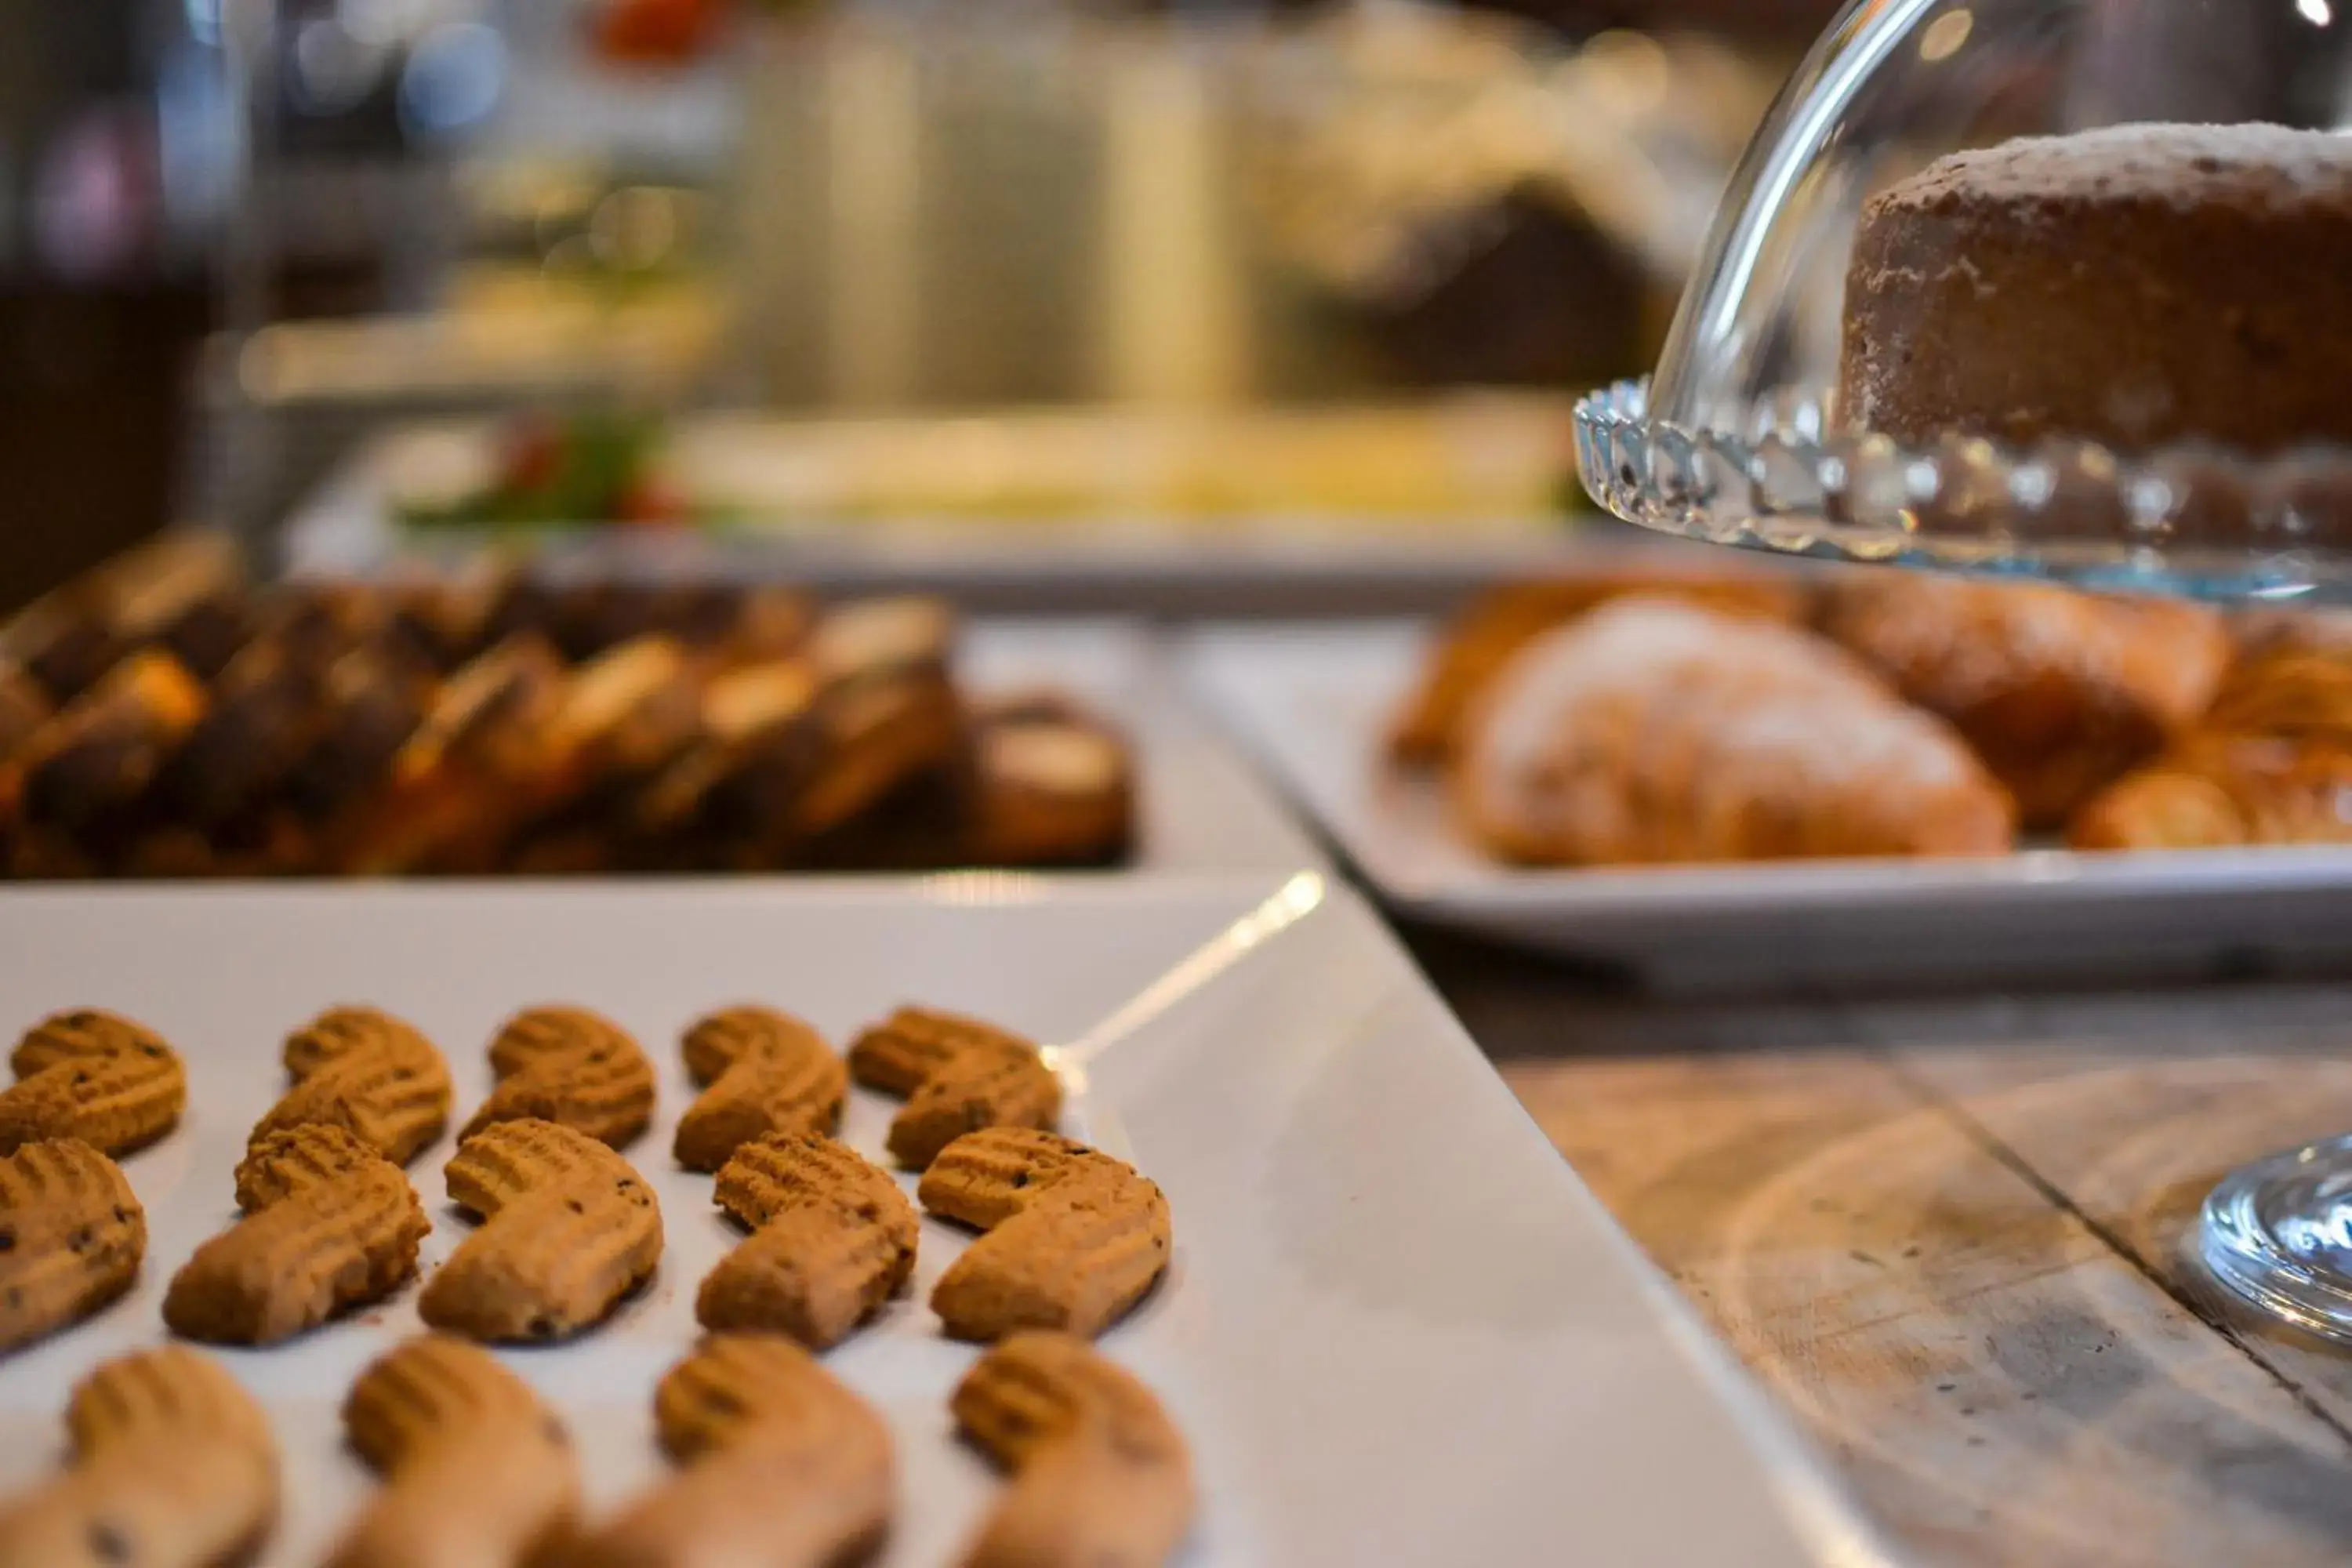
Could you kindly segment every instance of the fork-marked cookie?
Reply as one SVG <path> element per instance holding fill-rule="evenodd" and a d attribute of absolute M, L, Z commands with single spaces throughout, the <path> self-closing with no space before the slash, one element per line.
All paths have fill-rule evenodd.
<path fill-rule="evenodd" d="M 654 1067 L 634 1038 L 617 1025 L 587 1008 L 546 1005 L 520 1012 L 502 1026 L 489 1046 L 489 1062 L 499 1081 L 463 1130 L 467 1140 L 495 1123 L 525 1119 L 551 1121 L 581 1131 L 617 1150 L 625 1147 L 643 1132 L 650 1120 L 656 1099 Z"/>
<path fill-rule="evenodd" d="M 930 1301 L 950 1333 L 964 1339 L 992 1340 L 1024 1329 L 1056 1329 L 1091 1340 L 1124 1315 L 1154 1284 L 1169 1262 L 1172 1242 L 1170 1207 L 1158 1186 L 1123 1163 L 1070 1139 L 1026 1129 L 993 1128 L 961 1137 L 940 1154 L 919 1183 L 919 1195 L 927 1211 L 985 1231 L 939 1279 Z"/>
<path fill-rule="evenodd" d="M 816 1351 L 835 1345 L 903 1287 L 914 1266 L 919 1221 L 896 1181 L 845 1145 L 819 1135 L 777 1134 L 745 1144 L 719 1172 L 715 1194 L 719 1206 L 752 1231 L 704 1280 L 698 1294 L 697 1318 L 708 1330 L 781 1332 Z"/>
<path fill-rule="evenodd" d="M 499 1568 L 559 1559 L 576 1531 L 580 1486 L 576 1458 L 563 1426 L 524 1383 L 480 1347 L 446 1335 L 427 1334 L 406 1342 L 375 1362 L 356 1380 L 344 1403 L 343 1418 L 352 1447 L 385 1481 L 328 1560 L 329 1568 Z"/>
<path fill-rule="evenodd" d="M 1078 1338 L 1053 1332 L 1023 1332 L 1004 1340 L 979 1360 L 956 1389 L 950 1404 L 961 1431 L 1015 1479 L 961 1562 L 962 1568 L 1148 1568 L 1164 1562 L 1183 1541 L 1195 1503 L 1191 1467 L 1183 1439 L 1149 1390 Z"/>
<path fill-rule="evenodd" d="M 87 1143 L 70 1139 L 27 1143 L 0 1161 L 0 1353 L 6 1352 L 82 1320 L 123 1295 L 134 1283 L 143 1258 L 147 1236 L 144 1211 L 115 1163 Z"/>
<path fill-rule="evenodd" d="M 294 1085 L 255 1128 L 255 1137 L 311 1122 L 341 1126 L 394 1163 L 404 1165 L 440 1135 L 450 1112 L 452 1091 L 446 1064 L 430 1041 L 406 1022 L 372 1007 L 339 1006 L 326 1010 L 287 1038 L 282 1056 Z"/>
<path fill-rule="evenodd" d="M 889 1435 L 880 1416 L 798 1346 L 779 1337 L 714 1335 L 665 1376 L 656 1394 L 656 1426 L 665 1448 L 687 1468 L 633 1505 L 595 1538 L 581 1559 L 583 1568 L 695 1568 L 705 1564 L 758 1563 L 764 1568 L 811 1568 L 851 1559 L 887 1531 L 895 1482 Z"/>
<path fill-rule="evenodd" d="M 254 1142 L 236 1173 L 236 1192 L 246 1217 L 200 1246 L 172 1280 L 163 1308 L 166 1324 L 182 1336 L 212 1342 L 260 1345 L 273 1344 L 324 1323 L 341 1312 L 384 1299 L 415 1273 L 420 1241 L 431 1226 L 403 1171 L 340 1125 L 309 1124 L 265 1134 Z"/>
<path fill-rule="evenodd" d="M 187 1100 L 184 1068 L 177 1054 L 152 1030 L 122 1016 L 95 1009 L 75 1009 L 53 1015 L 26 1032 L 10 1057 L 17 1081 L 0 1094 L 0 1154 L 34 1141 L 76 1137 L 107 1154 L 119 1156 L 152 1143 L 176 1125 Z"/>
<path fill-rule="evenodd" d="M 0 1565 L 12 1568 L 205 1568 L 241 1562 L 258 1550 L 276 1521 L 278 1480 L 277 1449 L 263 1413 L 232 1376 L 209 1358 L 183 1346 L 165 1346 L 104 1363 L 75 1387 L 66 1414 L 73 1457 L 64 1475 L 0 1510 Z"/>
<path fill-rule="evenodd" d="M 568 1337 L 602 1321 L 625 1295 L 650 1278 L 663 1249 L 663 1222 L 652 1190 L 620 1154 L 584 1131 L 543 1120 L 499 1121 L 465 1139 L 446 1173 L 449 1197 L 484 1221 L 439 1268 L 420 1296 L 419 1313 L 429 1325 L 487 1342 L 544 1342 Z"/>
<path fill-rule="evenodd" d="M 860 1083 L 908 1099 L 892 1123 L 887 1142 L 893 1155 L 911 1169 L 924 1170 L 952 1140 L 978 1129 L 1003 1126 L 1051 1130 L 1061 1111 L 1061 1085 L 1033 1041 L 975 1020 L 927 1008 L 903 1007 L 861 1034 L 848 1051 L 849 1070 Z"/>
<path fill-rule="evenodd" d="M 766 1007 L 740 1006 L 723 1009 L 700 1019 L 688 1030 L 681 1042 L 686 1066 L 698 1083 L 708 1086 L 680 1119 L 674 1143 L 674 1157 L 688 1170 L 716 1172 L 744 1142 L 772 1132 L 830 1133 L 837 1129 L 847 1088 L 847 1067 L 815 1030 L 803 1021 Z"/>

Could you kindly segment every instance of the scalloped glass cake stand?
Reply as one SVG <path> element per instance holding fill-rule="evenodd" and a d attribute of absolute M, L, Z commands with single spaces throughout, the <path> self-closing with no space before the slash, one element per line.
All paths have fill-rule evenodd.
<path fill-rule="evenodd" d="M 1948 152 L 2019 136 L 2145 121 L 2352 126 L 2352 0 L 1853 0 L 1783 90 L 1728 189 L 1654 376 L 1593 392 L 1575 414 L 1579 468 L 1593 501 L 1620 519 L 1669 534 L 1784 554 L 2055 580 L 2088 586 L 2240 601 L 2352 602 L 2352 448 L 2325 447 L 2258 457 L 2191 444 L 2126 455 L 2065 439 L 2021 449 L 1958 434 L 1921 447 L 1838 427 L 1832 405 L 1843 278 L 1863 196 Z M 2352 1343 L 2352 1134 L 2252 1164 L 2226 1178 L 2207 1200 L 2194 1243 L 2210 1273 L 2250 1303 L 2312 1332 Z"/>

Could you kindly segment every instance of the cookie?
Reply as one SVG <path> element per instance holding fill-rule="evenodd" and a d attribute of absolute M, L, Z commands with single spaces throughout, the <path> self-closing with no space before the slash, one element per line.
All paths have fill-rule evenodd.
<path fill-rule="evenodd" d="M 484 1220 L 432 1277 L 419 1298 L 420 1316 L 432 1326 L 488 1342 L 545 1342 L 566 1337 L 600 1322 L 622 1298 L 651 1276 L 663 1248 L 663 1225 L 652 1190 L 617 1152 L 583 1131 L 551 1121 L 530 1119 L 498 1122 L 465 1139 L 446 1170 L 449 1197 Z"/>
<path fill-rule="evenodd" d="M 716 1172 L 742 1143 L 772 1132 L 829 1133 L 837 1129 L 847 1088 L 847 1069 L 842 1060 L 813 1028 L 797 1018 L 763 1007 L 740 1006 L 715 1012 L 694 1024 L 681 1039 L 687 1070 L 707 1089 L 681 1118 L 674 1142 L 675 1158 L 688 1170 Z"/>
<path fill-rule="evenodd" d="M 1191 1464 L 1183 1439 L 1150 1391 L 1077 1337 L 1050 1332 L 1023 1332 L 996 1345 L 974 1364 L 952 1394 L 951 1407 L 961 1432 L 1015 1479 L 961 1562 L 964 1568 L 1074 1568 L 1102 1564 L 1143 1568 L 1165 1562 L 1182 1542 L 1196 1502 Z"/>
<path fill-rule="evenodd" d="M 351 1309 L 383 1300 L 412 1276 L 429 1223 L 403 1171 L 344 1128 L 326 1124 L 308 1124 L 265 1134 L 255 1142 L 236 1172 L 236 1196 L 247 1215 L 228 1230 L 202 1244 L 171 1281 L 163 1309 L 165 1324 L 184 1337 L 214 1342 L 266 1345 L 289 1339 Z"/>
<path fill-rule="evenodd" d="M 0 1162 L 0 1353 L 5 1353 L 88 1317 L 129 1291 L 142 1265 L 147 1238 L 144 1211 L 117 1165 L 83 1141 L 70 1139 L 26 1143 Z"/>
<path fill-rule="evenodd" d="M 618 1150 L 641 1134 L 651 1119 L 656 1096 L 654 1066 L 634 1039 L 614 1023 L 585 1008 L 546 1005 L 520 1012 L 502 1026 L 489 1046 L 489 1062 L 499 1082 L 466 1126 L 462 1137 L 467 1140 L 497 1122 L 527 1119 L 552 1121 L 584 1132 Z"/>
<path fill-rule="evenodd" d="M 1066 702 L 1047 697 L 1005 702 L 983 713 L 977 729 L 971 857 L 977 864 L 1019 866 L 1086 865 L 1113 862 L 1129 848 L 1133 836 L 1135 786 L 1129 748 L 1114 731 Z"/>
<path fill-rule="evenodd" d="M 63 708 L 24 744 L 22 811 L 26 823 L 57 830 L 87 844 L 109 838 L 121 828 L 163 764 L 204 716 L 208 701 L 205 688 L 170 653 L 152 648 L 125 658 L 89 690 Z"/>
<path fill-rule="evenodd" d="M 448 1070 L 439 1053 L 423 1035 L 400 1019 L 373 1008 L 341 1006 L 328 1009 L 287 1038 L 282 1054 L 294 1086 L 256 1126 L 255 1138 L 308 1123 L 341 1126 L 393 1163 L 404 1165 L 439 1137 L 449 1115 L 452 1093 Z"/>
<path fill-rule="evenodd" d="M 810 1568 L 854 1559 L 877 1542 L 887 1527 L 895 1484 L 889 1434 L 879 1415 L 791 1342 L 768 1336 L 722 1335 L 709 1339 L 662 1380 L 656 1396 L 656 1422 L 664 1447 L 688 1468 L 625 1511 L 580 1554 L 582 1568 L 688 1568 L 696 1564 L 758 1563 L 764 1568 Z"/>
<path fill-rule="evenodd" d="M 488 1352 L 462 1340 L 430 1333 L 407 1342 L 373 1363 L 356 1381 L 343 1405 L 344 1422 L 352 1449 L 384 1479 L 384 1485 L 328 1559 L 329 1568 L 487 1568 L 557 1559 L 576 1531 L 580 1487 L 577 1461 L 563 1426 L 526 1384 Z"/>
<path fill-rule="evenodd" d="M 969 1134 L 947 1147 L 924 1175 L 918 1193 L 926 1210 L 985 1232 L 940 1277 L 930 1301 L 950 1333 L 959 1338 L 989 1341 L 1025 1329 L 1056 1329 L 1091 1340 L 1118 1320 L 1152 1287 L 1167 1266 L 1172 1244 L 1170 1207 L 1159 1187 L 1123 1163 L 1055 1133 L 998 1127 Z"/>
<path fill-rule="evenodd" d="M 184 1068 L 177 1054 L 152 1031 L 127 1018 L 95 1009 L 79 1009 L 55 1014 L 26 1033 L 10 1058 L 17 1081 L 0 1094 L 0 1154 L 34 1141 L 77 1138 L 110 1155 L 121 1155 L 150 1144 L 175 1127 L 187 1100 Z"/>
<path fill-rule="evenodd" d="M 953 1139 L 978 1129 L 1001 1126 L 1049 1130 L 1057 1122 L 1062 1086 L 1032 1041 L 977 1021 L 926 1008 L 904 1007 L 860 1035 L 847 1052 L 850 1073 L 862 1084 L 907 1098 L 908 1103 L 894 1120 L 887 1141 L 893 1155 L 912 1169 L 924 1169 Z"/>
<path fill-rule="evenodd" d="M 278 1453 L 264 1414 L 230 1374 L 210 1359 L 184 1347 L 165 1346 L 102 1363 L 74 1389 L 65 1415 L 73 1450 L 68 1470 L 49 1484 L 0 1509 L 0 1563 L 17 1568 L 208 1568 L 244 1561 L 257 1552 L 276 1521 L 278 1490 Z"/>
<path fill-rule="evenodd" d="M 836 1343 L 901 1289 L 913 1269 L 919 1226 L 918 1216 L 894 1179 L 845 1145 L 814 1134 L 774 1134 L 742 1146 L 719 1172 L 715 1194 L 719 1206 L 754 1232 L 706 1277 L 697 1299 L 698 1320 L 709 1330 L 781 1332 L 816 1351 Z"/>

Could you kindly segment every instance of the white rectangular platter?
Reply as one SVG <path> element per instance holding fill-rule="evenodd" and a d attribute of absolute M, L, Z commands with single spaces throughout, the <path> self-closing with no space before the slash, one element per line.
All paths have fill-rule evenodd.
<path fill-rule="evenodd" d="M 1558 568 L 1585 549 L 1548 511 L 1527 506 L 1483 515 L 1460 504 L 1415 513 L 1270 513 L 1183 519 L 1130 510 L 1116 499 L 1122 486 L 1149 486 L 1156 446 L 1139 451 L 1122 416 L 1078 416 L 1047 444 L 1102 479 L 1106 499 L 1024 519 L 1015 496 L 1004 514 L 873 510 L 855 504 L 856 483 L 834 471 L 971 473 L 979 483 L 1041 463 L 1028 419 L 829 426 L 711 415 L 680 420 L 672 432 L 672 457 L 687 484 L 743 498 L 745 520 L 714 529 L 557 528 L 535 532 L 532 548 L 569 567 L 622 575 L 788 574 L 831 592 L 936 591 L 997 610 L 1098 613 L 1134 609 L 1194 616 L 1255 614 L 1269 604 L 1297 613 L 1401 613 L 1437 607 L 1477 585 Z M 391 426 L 372 434 L 292 508 L 283 536 L 286 567 L 296 575 L 367 575 L 399 561 L 452 564 L 516 541 L 491 529 L 404 526 L 396 513 L 402 494 L 461 490 L 487 472 L 494 426 L 481 420 Z M 1540 409 L 1507 417 L 1501 453 L 1482 452 L 1474 414 L 1465 425 L 1459 461 L 1474 480 L 1527 468 L 1531 440 L 1550 458 L 1567 416 Z M 836 511 L 821 498 L 845 490 Z"/>
<path fill-rule="evenodd" d="M 683 1026 L 712 1005 L 755 999 L 798 1010 L 836 1039 L 908 998 L 972 1011 L 1054 1043 L 1073 1098 L 1066 1129 L 1133 1161 L 1164 1186 L 1175 1215 L 1171 1272 L 1103 1347 L 1157 1389 L 1192 1443 L 1204 1505 L 1182 1563 L 1307 1568 L 1426 1564 L 1779 1565 L 1882 1561 L 1788 1438 L 1545 1141 L 1361 901 L 1315 872 L 1168 892 L 1129 884 L 961 878 L 929 884 L 608 889 L 478 887 L 200 890 L 42 889 L 0 895 L 0 988 L 14 1021 L 74 1004 L 112 1005 L 163 1030 L 187 1056 L 193 1100 L 183 1129 L 125 1163 L 152 1223 L 149 1265 L 133 1296 L 0 1370 L 0 1489 L 35 1480 L 57 1459 L 60 1403 L 94 1360 L 157 1340 L 163 1285 L 196 1244 L 231 1219 L 230 1176 L 248 1128 L 281 1090 L 278 1037 L 323 1005 L 362 999 L 403 1013 L 442 1044 L 457 1073 L 460 1117 L 488 1086 L 482 1042 L 512 1009 L 555 999 L 597 1007 L 638 1035 L 662 1068 L 655 1129 L 628 1152 L 660 1197 L 668 1245 L 655 1281 L 597 1332 L 507 1357 L 565 1416 L 582 1450 L 593 1505 L 608 1509 L 662 1474 L 649 1432 L 653 1384 L 694 1341 L 694 1287 L 732 1242 L 703 1178 L 676 1171 L 667 1151 L 688 1092 L 674 1044 Z M 1001 1484 L 951 1436 L 945 1399 L 976 1352 L 940 1336 L 927 1289 L 963 1245 L 954 1229 L 926 1220 L 913 1290 L 828 1361 L 887 1417 L 898 1447 L 900 1500 L 887 1563 L 946 1563 Z M 268 1408 L 284 1451 L 286 1513 L 265 1563 L 313 1563 L 371 1484 L 340 1444 L 337 1405 L 355 1373 L 416 1326 L 414 1292 L 278 1349 L 219 1352 Z M 441 1198 L 446 1139 L 411 1169 L 434 1221 L 424 1267 L 444 1258 L 467 1227 Z M 890 1104 L 857 1091 L 844 1136 L 877 1159 Z"/>
<path fill-rule="evenodd" d="M 1969 983 L 2247 977 L 2334 968 L 2352 960 L 2352 850 L 2301 848 L 2093 856 L 2038 848 L 1989 860 L 1860 860 L 1643 868 L 1521 869 L 1494 862 L 1457 830 L 1436 784 L 1398 774 L 1383 759 L 1387 726 L 1408 691 L 1426 647 L 1427 628 L 1403 623 L 1213 628 L 1197 635 L 1181 656 L 1192 686 L 1400 914 L 1588 961 L 1665 991 L 1822 990 Z"/>

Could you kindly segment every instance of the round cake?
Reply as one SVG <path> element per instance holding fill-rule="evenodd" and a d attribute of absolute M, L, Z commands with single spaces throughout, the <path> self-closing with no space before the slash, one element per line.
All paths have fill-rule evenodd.
<path fill-rule="evenodd" d="M 1953 431 L 2024 444 L 2053 436 L 2090 438 L 2126 451 L 2192 438 L 2259 453 L 2310 442 L 2352 442 L 2352 137 L 2261 125 L 2142 124 L 2027 140 L 1948 156 L 1872 198 L 1863 215 L 1847 281 L 1838 408 L 1839 423 L 1919 444 Z"/>

